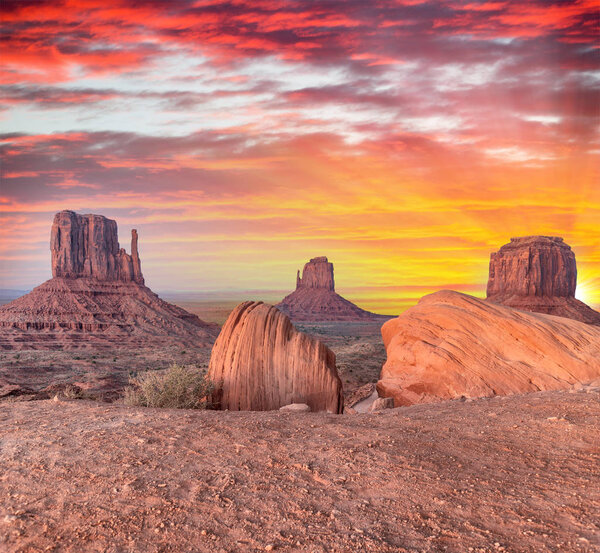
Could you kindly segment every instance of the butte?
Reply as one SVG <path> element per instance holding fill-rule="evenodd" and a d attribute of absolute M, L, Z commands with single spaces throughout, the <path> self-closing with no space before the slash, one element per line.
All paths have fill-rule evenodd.
<path fill-rule="evenodd" d="M 487 299 L 492 302 L 521 310 L 554 315 L 569 318 L 590 324 L 600 325 L 600 313 L 575 298 L 577 275 L 575 255 L 571 248 L 559 237 L 535 236 L 514 238 L 490 256 L 489 277 L 487 288 Z"/>
<path fill-rule="evenodd" d="M 335 292 L 333 265 L 326 257 L 315 257 L 305 264 L 302 274 L 298 270 L 297 277 L 296 290 L 284 298 L 276 307 L 294 321 L 326 322 L 343 321 L 388 320 L 388 316 L 375 314 L 362 309 Z"/>
<path fill-rule="evenodd" d="M 188 344 L 197 346 L 210 345 L 219 333 L 219 326 L 200 320 L 197 316 L 161 299 L 145 285 L 138 253 L 138 237 L 136 229 L 132 230 L 131 255 L 118 245 L 117 222 L 103 216 L 90 214 L 80 215 L 72 211 L 61 211 L 55 215 L 52 227 L 50 244 L 52 271 L 52 278 L 18 299 L 0 307 L 0 349 L 70 349 L 106 347 Z"/>

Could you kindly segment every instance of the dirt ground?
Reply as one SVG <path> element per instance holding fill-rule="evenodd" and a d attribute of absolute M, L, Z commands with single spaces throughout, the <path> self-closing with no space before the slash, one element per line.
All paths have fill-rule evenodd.
<path fill-rule="evenodd" d="M 43 552 L 255 552 L 259 551 L 312 552 L 529 552 L 600 552 L 600 389 L 585 387 L 577 390 L 421 405 L 369 414 L 339 415 L 269 412 L 263 413 L 157 410 L 76 400 L 3 402 L 0 406 L 0 549 L 8 553 Z"/>
<path fill-rule="evenodd" d="M 170 347 L 134 348 L 107 350 L 46 351 L 40 350 L 0 351 L 0 401 L 2 401 L 3 389 L 11 389 L 15 386 L 23 388 L 22 392 L 36 392 L 53 385 L 75 384 L 82 388 L 88 398 L 96 400 L 112 401 L 120 397 L 131 376 L 150 370 L 163 370 L 173 363 L 206 370 L 210 359 L 210 348 Z M 368 394 L 368 388 L 359 390 L 367 384 L 376 382 L 386 355 L 380 332 L 381 322 L 337 323 L 300 324 L 296 325 L 299 330 L 312 334 L 327 344 L 336 354 L 338 371 L 343 382 L 346 397 L 352 402 Z"/>

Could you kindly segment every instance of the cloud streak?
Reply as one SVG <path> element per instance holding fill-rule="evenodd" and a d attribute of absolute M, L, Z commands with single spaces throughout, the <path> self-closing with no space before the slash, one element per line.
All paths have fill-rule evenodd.
<path fill-rule="evenodd" d="M 54 211 L 66 208 L 101 212 L 118 218 L 122 227 L 139 226 L 149 283 L 191 289 L 239 288 L 284 289 L 304 259 L 325 253 L 335 261 L 340 286 L 358 290 L 379 309 L 383 303 L 373 290 L 392 294 L 387 313 L 405 307 L 411 286 L 483 288 L 489 252 L 519 234 L 560 234 L 575 247 L 587 292 L 600 305 L 594 270 L 600 257 L 598 169 L 599 80 L 597 62 L 598 19 L 593 1 L 547 2 L 444 2 L 379 0 L 375 2 L 193 1 L 3 1 L 2 86 L 0 90 L 2 181 L 0 211 L 7 222 L 2 228 L 3 287 L 14 287 L 22 274 L 30 287 L 47 275 L 47 246 L 38 234 L 19 229 L 45 229 Z M 175 282 L 169 267 L 181 267 Z"/>

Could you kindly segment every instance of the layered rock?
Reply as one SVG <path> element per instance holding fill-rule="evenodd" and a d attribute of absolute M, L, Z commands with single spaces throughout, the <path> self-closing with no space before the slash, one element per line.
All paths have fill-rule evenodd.
<path fill-rule="evenodd" d="M 441 291 L 422 298 L 419 303 L 398 317 L 385 323 L 381 329 L 388 356 L 376 388 L 380 396 L 393 398 L 396 406 L 436 401 L 464 396 L 469 397 L 501 395 L 546 390 L 566 389 L 577 382 L 588 382 L 600 377 L 600 328 L 570 319 L 548 315 L 524 312 L 451 291 Z"/>
<path fill-rule="evenodd" d="M 233 310 L 222 329 L 212 350 L 208 375 L 215 387 L 213 401 L 220 409 L 265 411 L 278 409 L 289 404 L 307 404 L 312 411 L 327 411 L 340 414 L 343 410 L 343 397 L 342 384 L 336 369 L 334 353 L 321 342 L 296 330 L 287 316 L 274 307 L 260 302 L 244 302 Z"/>
<path fill-rule="evenodd" d="M 284 298 L 276 307 L 295 321 L 356 321 L 368 319 L 389 318 L 363 310 L 335 292 L 335 287 L 333 269 L 333 264 L 328 261 L 327 257 L 315 257 L 305 264 L 302 274 L 298 270 L 296 282 L 296 290 Z"/>
<path fill-rule="evenodd" d="M 201 321 L 198 317 L 177 306 L 164 301 L 145 286 L 137 246 L 138 238 L 137 231 L 132 230 L 132 251 L 131 256 L 118 246 L 116 222 L 99 215 L 79 215 L 70 211 L 62 211 L 55 216 L 51 237 L 52 268 L 53 278 L 37 287 L 30 293 L 0 307 L 0 349 L 63 349 L 72 348 L 161 345 L 168 344 L 210 345 L 218 333 L 218 326 Z"/>
<path fill-rule="evenodd" d="M 311 259 L 304 267 L 301 278 L 299 269 L 297 275 L 297 282 L 296 289 L 322 289 L 331 291 L 335 291 L 333 268 L 333 264 L 328 261 L 327 257 L 324 256 Z"/>
<path fill-rule="evenodd" d="M 511 242 L 501 247 L 498 252 L 493 252 L 490 257 L 489 276 L 487 287 L 487 297 L 489 301 L 528 311 L 550 314 L 571 318 L 592 324 L 600 324 L 600 314 L 575 298 L 577 275 L 575 254 L 561 237 L 527 236 L 518 238 L 511 238 Z"/>
<path fill-rule="evenodd" d="M 100 281 L 134 281 L 144 285 L 137 245 L 138 238 L 136 229 L 132 229 L 131 256 L 118 246 L 117 222 L 103 216 L 90 214 L 80 215 L 72 211 L 65 210 L 56 214 L 52 225 L 50 246 L 53 277 L 63 277 L 67 278 L 90 277 Z"/>

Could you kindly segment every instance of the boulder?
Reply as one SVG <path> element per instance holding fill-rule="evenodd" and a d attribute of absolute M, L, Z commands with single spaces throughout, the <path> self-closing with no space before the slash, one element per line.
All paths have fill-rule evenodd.
<path fill-rule="evenodd" d="M 600 328 L 566 318 L 520 311 L 452 291 L 441 291 L 422 298 L 417 305 L 382 326 L 382 334 L 387 353 L 387 360 L 382 369 L 377 388 L 380 397 L 392 397 L 396 406 L 437 401 L 454 398 L 502 395 L 546 390 L 567 389 L 577 382 L 588 382 L 600 376 Z"/>
<path fill-rule="evenodd" d="M 393 398 L 386 397 L 386 398 L 379 397 L 375 400 L 371 406 L 370 412 L 382 411 L 381 410 L 394 408 L 394 402 Z"/>
<path fill-rule="evenodd" d="M 342 384 L 336 369 L 334 353 L 321 342 L 296 330 L 287 316 L 274 307 L 263 303 L 249 301 L 238 305 L 232 312 L 225 323 L 213 347 L 209 367 L 208 376 L 214 385 L 213 403 L 221 409 L 266 411 L 297 403 L 307 404 L 312 411 L 343 412 L 343 397 Z"/>
<path fill-rule="evenodd" d="M 275 306 L 295 321 L 339 321 L 386 320 L 390 317 L 375 314 L 364 310 L 336 293 L 335 288 L 333 265 L 325 256 L 312 258 L 304 267 L 302 274 L 298 271 L 296 279 L 296 290 Z"/>
<path fill-rule="evenodd" d="M 310 407 L 306 404 L 302 403 L 294 403 L 292 404 L 286 405 L 282 407 L 280 407 L 280 411 L 303 412 L 309 412 L 311 411 Z"/>
<path fill-rule="evenodd" d="M 511 242 L 501 247 L 499 251 L 491 253 L 487 289 L 487 299 L 492 302 L 528 311 L 550 314 L 570 318 L 591 324 L 600 324 L 600 314 L 575 298 L 577 275 L 575 255 L 569 246 L 560 237 L 538 236 L 528 236 L 517 238 L 511 238 Z"/>

